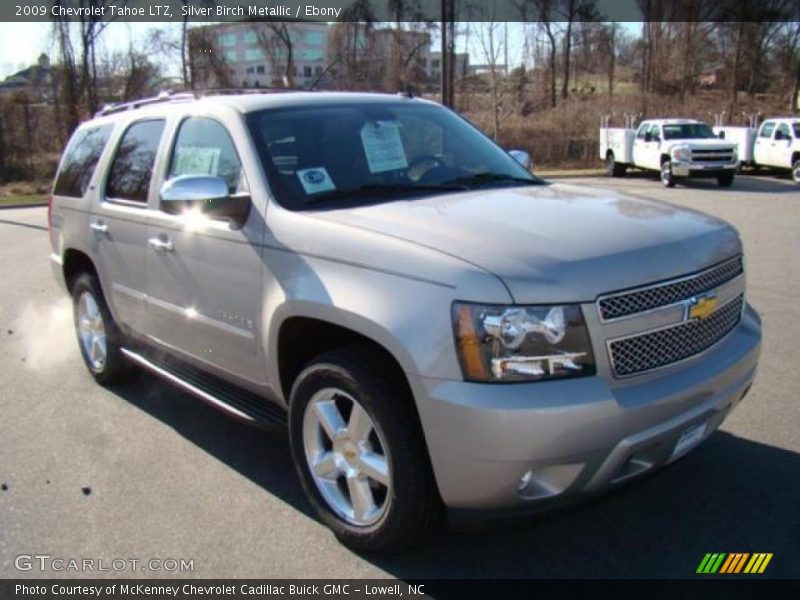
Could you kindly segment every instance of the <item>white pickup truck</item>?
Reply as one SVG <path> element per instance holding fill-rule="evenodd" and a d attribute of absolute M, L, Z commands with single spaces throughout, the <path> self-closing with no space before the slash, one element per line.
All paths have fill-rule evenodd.
<path fill-rule="evenodd" d="M 727 140 L 736 144 L 740 159 L 753 166 L 786 169 L 790 169 L 795 182 L 800 184 L 800 118 L 793 117 L 771 118 L 764 121 L 759 128 L 749 127 L 735 127 L 723 126 L 715 127 L 715 132 Z"/>
<path fill-rule="evenodd" d="M 603 125 L 600 129 L 599 156 L 605 161 L 608 174 L 615 177 L 623 177 L 630 166 L 660 172 L 662 183 L 667 187 L 674 187 L 677 179 L 687 177 L 716 177 L 721 187 L 728 187 L 733 183 L 738 164 L 736 145 L 718 138 L 709 126 L 700 121 L 685 119 L 661 119 L 643 121 L 636 130 L 629 128 L 610 128 Z"/>

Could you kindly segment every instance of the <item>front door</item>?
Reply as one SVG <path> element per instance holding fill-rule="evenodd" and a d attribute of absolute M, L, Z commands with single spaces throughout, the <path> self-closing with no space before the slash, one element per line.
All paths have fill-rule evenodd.
<path fill-rule="evenodd" d="M 771 149 L 772 165 L 784 168 L 791 168 L 792 164 L 792 144 L 793 142 L 791 129 L 787 123 L 781 123 L 777 126 L 773 137 L 773 141 Z"/>
<path fill-rule="evenodd" d="M 659 126 L 645 123 L 638 128 L 633 147 L 633 157 L 634 163 L 637 167 L 658 170 L 660 166 L 658 159 L 658 154 L 659 142 L 656 140 L 659 132 Z"/>
<path fill-rule="evenodd" d="M 775 129 L 776 123 L 773 121 L 765 121 L 759 130 L 754 146 L 754 160 L 757 164 L 767 166 L 772 166 L 772 135 Z"/>
<path fill-rule="evenodd" d="M 146 264 L 148 336 L 189 359 L 253 383 L 264 383 L 263 357 L 257 343 L 260 320 L 262 283 L 261 245 L 264 232 L 263 215 L 253 206 L 245 225 L 235 230 L 227 221 L 210 219 L 195 213 L 170 214 L 167 207 L 158 202 L 148 225 Z M 183 175 L 213 175 L 225 179 L 232 194 L 247 193 L 247 181 L 233 141 L 224 125 L 210 117 L 188 117 L 179 124 L 167 166 L 167 179 Z"/>

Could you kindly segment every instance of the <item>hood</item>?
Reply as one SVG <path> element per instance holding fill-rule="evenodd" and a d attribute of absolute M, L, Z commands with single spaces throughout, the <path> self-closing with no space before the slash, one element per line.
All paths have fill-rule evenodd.
<path fill-rule="evenodd" d="M 616 193 L 560 184 L 474 191 L 361 207 L 317 212 L 315 217 L 405 240 L 461 259 L 501 277 L 517 303 L 535 303 L 592 301 L 600 294 L 667 279 L 693 272 L 735 255 L 742 250 L 736 231 L 724 222 L 699 212 L 663 203 L 624 196 Z M 419 270 L 423 274 L 426 266 L 420 263 Z"/>
<path fill-rule="evenodd" d="M 713 139 L 696 139 L 674 140 L 668 140 L 670 147 L 677 146 L 688 146 L 692 148 L 712 150 L 718 150 L 729 151 L 734 149 L 737 146 L 729 141 L 711 138 Z"/>

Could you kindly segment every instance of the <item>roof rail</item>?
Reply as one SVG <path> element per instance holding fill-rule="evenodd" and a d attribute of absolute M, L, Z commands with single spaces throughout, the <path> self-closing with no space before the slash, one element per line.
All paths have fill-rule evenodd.
<path fill-rule="evenodd" d="M 192 100 L 207 97 L 226 95 L 283 93 L 301 91 L 305 91 L 287 88 L 217 88 L 199 89 L 177 93 L 170 90 L 160 92 L 157 96 L 128 102 L 107 104 L 94 115 L 97 117 L 135 109 L 148 105 L 165 102 Z"/>
<path fill-rule="evenodd" d="M 194 95 L 190 93 L 175 93 L 171 91 L 162 91 L 157 96 L 128 102 L 112 104 L 108 104 L 98 111 L 95 116 L 102 116 L 135 109 L 144 106 L 157 103 L 194 99 Z"/>

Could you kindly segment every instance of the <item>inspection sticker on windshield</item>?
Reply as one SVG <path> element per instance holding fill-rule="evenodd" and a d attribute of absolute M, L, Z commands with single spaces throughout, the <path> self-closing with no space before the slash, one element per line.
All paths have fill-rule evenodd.
<path fill-rule="evenodd" d="M 686 429 L 681 433 L 680 437 L 675 446 L 669 460 L 670 461 L 674 460 L 686 453 L 700 442 L 706 430 L 707 422 L 703 422 L 695 424 Z"/>
<path fill-rule="evenodd" d="M 367 123 L 361 128 L 360 135 L 367 160 L 370 173 L 377 173 L 406 168 L 408 164 L 400 134 L 400 124 L 396 121 L 376 121 Z"/>
<path fill-rule="evenodd" d="M 310 169 L 300 169 L 297 173 L 297 177 L 308 195 L 335 190 L 336 188 L 330 175 L 325 167 L 313 167 Z"/>

